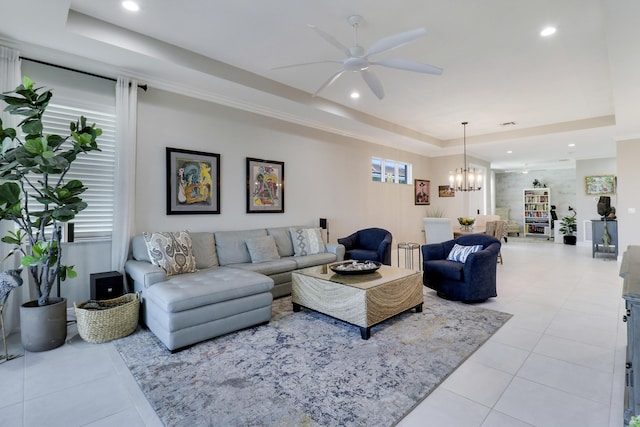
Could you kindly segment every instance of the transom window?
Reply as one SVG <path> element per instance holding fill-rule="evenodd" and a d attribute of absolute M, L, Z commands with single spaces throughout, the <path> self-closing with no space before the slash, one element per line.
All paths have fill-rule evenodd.
<path fill-rule="evenodd" d="M 381 182 L 404 184 L 412 182 L 411 171 L 411 164 L 393 160 L 372 157 L 371 167 L 372 181 Z"/>

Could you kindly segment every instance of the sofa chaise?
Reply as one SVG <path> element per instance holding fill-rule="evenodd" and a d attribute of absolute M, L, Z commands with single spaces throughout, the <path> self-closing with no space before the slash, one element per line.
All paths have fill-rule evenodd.
<path fill-rule="evenodd" d="M 141 295 L 141 321 L 172 351 L 208 339 L 241 329 L 267 322 L 271 319 L 271 306 L 273 298 L 291 294 L 291 273 L 297 269 L 344 260 L 344 249 L 342 245 L 323 244 L 318 229 L 299 227 L 278 227 L 249 230 L 208 232 L 148 233 L 134 237 L 132 241 L 132 258 L 125 263 L 130 288 Z M 159 258 L 167 258 L 167 252 L 171 252 L 173 264 L 162 267 L 154 264 Z M 180 251 L 189 252 L 191 245 L 191 255 L 184 256 Z"/>

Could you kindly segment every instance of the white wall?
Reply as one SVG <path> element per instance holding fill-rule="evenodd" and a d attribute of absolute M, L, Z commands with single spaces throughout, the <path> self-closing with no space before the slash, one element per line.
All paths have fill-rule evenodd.
<path fill-rule="evenodd" d="M 358 229 L 375 226 L 391 230 L 395 243 L 402 241 L 423 242 L 422 219 L 425 215 L 426 206 L 414 206 L 413 185 L 371 182 L 371 156 L 412 163 L 414 178 L 431 180 L 431 199 L 437 198 L 437 181 L 431 172 L 428 158 L 399 150 L 309 129 L 245 112 L 151 88 L 148 92 L 139 94 L 138 119 L 138 141 L 136 189 L 136 233 L 154 230 L 234 230 L 269 226 L 306 225 L 317 226 L 319 217 L 327 218 L 331 243 Z M 165 150 L 166 146 L 221 154 L 221 213 L 217 215 L 166 215 L 166 189 Z M 246 214 L 246 156 L 285 162 L 285 213 Z"/>
<path fill-rule="evenodd" d="M 640 169 L 637 162 L 640 158 L 640 139 L 631 139 L 633 140 L 617 141 L 618 194 L 616 210 L 618 218 L 618 241 L 620 246 L 619 253 L 620 257 L 629 245 L 640 245 L 640 193 L 638 190 L 638 184 L 640 181 Z M 636 213 L 632 213 L 634 209 Z"/>
<path fill-rule="evenodd" d="M 580 160 L 576 162 L 576 187 L 575 191 L 578 226 L 578 242 L 584 241 L 585 234 L 584 225 L 584 221 L 601 218 L 597 212 L 597 202 L 600 196 L 587 195 L 586 190 L 585 177 L 589 176 L 606 175 L 617 175 L 617 167 L 615 158 L 610 158 L 606 159 L 602 159 Z M 610 195 L 611 199 L 611 206 L 615 206 L 617 211 L 618 198 L 617 195 Z M 622 251 L 618 250 L 621 256 Z"/>
<path fill-rule="evenodd" d="M 464 160 L 462 154 L 457 156 L 435 157 L 429 159 L 431 165 L 429 170 L 433 178 L 431 182 L 432 190 L 431 207 L 443 209 L 445 217 L 454 219 L 463 216 L 468 216 L 473 217 L 477 216 L 479 210 L 481 214 L 490 213 L 490 190 L 492 186 L 492 178 L 488 163 L 479 159 L 468 156 L 467 160 L 469 167 L 477 167 L 484 168 L 482 190 L 475 192 L 457 192 L 454 197 L 438 197 L 438 186 L 449 186 L 449 172 L 454 170 L 463 166 Z"/>

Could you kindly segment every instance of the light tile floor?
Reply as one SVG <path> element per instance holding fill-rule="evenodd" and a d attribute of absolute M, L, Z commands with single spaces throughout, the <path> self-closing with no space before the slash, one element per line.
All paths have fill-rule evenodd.
<path fill-rule="evenodd" d="M 525 242 L 514 237 L 502 249 L 504 264 L 498 266 L 498 297 L 481 306 L 512 313 L 514 317 L 401 422 L 400 426 L 468 427 L 569 426 L 619 427 L 623 425 L 624 370 L 626 338 L 625 324 L 621 320 L 624 309 L 617 261 L 604 258 L 592 259 L 589 247 L 561 245 L 546 241 Z M 0 364 L 0 427 L 66 426 L 162 426 L 112 344 L 87 344 L 80 339 L 71 326 L 67 345 L 45 353 L 26 353 L 24 357 Z M 10 353 L 22 353 L 18 335 L 10 336 Z"/>

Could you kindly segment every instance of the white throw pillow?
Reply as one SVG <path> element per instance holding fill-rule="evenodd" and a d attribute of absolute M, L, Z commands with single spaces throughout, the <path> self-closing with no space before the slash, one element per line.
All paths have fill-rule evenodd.
<path fill-rule="evenodd" d="M 303 256 L 317 254 L 327 252 L 321 235 L 320 228 L 289 228 L 290 233 L 294 249 L 294 256 Z"/>
<path fill-rule="evenodd" d="M 450 252 L 447 257 L 447 260 L 463 263 L 465 263 L 468 256 L 471 254 L 482 250 L 482 245 L 463 246 L 456 243 Z"/>
<path fill-rule="evenodd" d="M 273 236 L 265 236 L 245 240 L 246 245 L 251 257 L 252 263 L 258 263 L 267 261 L 280 259 L 275 240 Z"/>
<path fill-rule="evenodd" d="M 189 233 L 185 231 L 179 232 L 165 232 L 143 233 L 150 260 L 154 264 L 164 269 L 167 275 L 175 275 L 194 272 L 196 271 L 196 261 L 192 247 L 192 241 Z"/>

